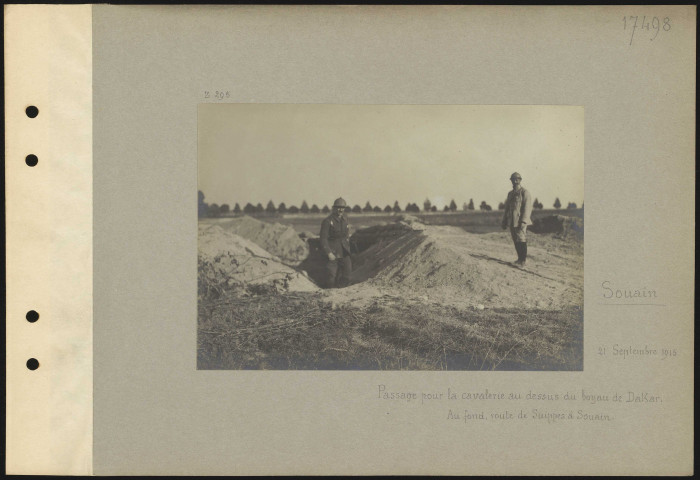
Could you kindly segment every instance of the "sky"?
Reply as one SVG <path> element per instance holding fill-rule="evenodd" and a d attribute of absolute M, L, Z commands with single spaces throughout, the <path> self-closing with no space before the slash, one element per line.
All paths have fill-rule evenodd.
<path fill-rule="evenodd" d="M 422 207 L 426 198 L 440 209 L 454 199 L 459 207 L 472 198 L 477 208 L 483 200 L 495 209 L 511 188 L 509 177 L 515 170 L 523 176 L 522 184 L 549 209 L 558 197 L 564 206 L 574 201 L 579 207 L 583 201 L 584 110 L 576 106 L 554 106 L 392 105 L 270 104 L 209 104 L 198 105 L 198 185 L 208 203 L 239 205 L 274 202 L 300 206 L 303 201 L 323 207 L 341 195 L 350 205 L 393 205 L 397 200 L 403 210 L 409 201 Z"/>

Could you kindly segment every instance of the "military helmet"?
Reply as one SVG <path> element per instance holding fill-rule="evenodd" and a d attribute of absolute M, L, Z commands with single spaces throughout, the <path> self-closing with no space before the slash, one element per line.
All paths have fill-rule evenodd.
<path fill-rule="evenodd" d="M 522 177 L 518 172 L 514 172 L 510 177 L 510 179 L 519 178 L 517 179 L 522 179 Z"/>
<path fill-rule="evenodd" d="M 337 207 L 347 208 L 347 204 L 346 202 L 343 198 L 339 198 L 334 201 L 333 206 L 334 208 Z"/>

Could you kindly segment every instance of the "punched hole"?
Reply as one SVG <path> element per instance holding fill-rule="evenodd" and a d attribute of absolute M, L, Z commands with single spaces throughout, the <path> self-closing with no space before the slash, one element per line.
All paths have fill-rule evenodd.
<path fill-rule="evenodd" d="M 35 370 L 39 368 L 39 362 L 38 360 L 34 358 L 29 358 L 31 359 L 27 360 L 26 365 L 29 370 Z"/>
<path fill-rule="evenodd" d="M 30 310 L 26 315 L 26 320 L 31 323 L 38 321 L 39 317 L 39 313 L 33 310 Z"/>
<path fill-rule="evenodd" d="M 38 115 L 39 111 L 40 110 L 36 107 L 34 106 L 28 106 L 25 111 L 27 116 L 30 118 L 34 118 Z"/>
<path fill-rule="evenodd" d="M 28 166 L 33 167 L 37 165 L 38 163 L 38 157 L 35 155 L 31 154 L 26 156 L 25 161 Z"/>

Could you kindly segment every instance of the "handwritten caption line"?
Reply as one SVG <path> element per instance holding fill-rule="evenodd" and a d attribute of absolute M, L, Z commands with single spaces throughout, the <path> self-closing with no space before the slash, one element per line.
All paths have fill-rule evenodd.
<path fill-rule="evenodd" d="M 491 391 L 487 388 L 472 391 L 466 390 L 459 391 L 449 387 L 444 390 L 432 390 L 428 391 L 393 389 L 384 384 L 377 384 L 375 399 L 394 405 L 415 405 L 419 407 L 427 405 L 444 405 L 448 407 L 445 420 L 460 420 L 466 423 L 473 420 L 496 421 L 505 421 L 532 420 L 553 423 L 564 421 L 609 422 L 616 420 L 612 408 L 630 408 L 634 405 L 641 406 L 645 405 L 652 406 L 662 404 L 664 400 L 661 394 L 648 391 L 604 392 L 596 392 L 586 391 L 583 387 L 579 390 L 554 392 L 538 392 L 531 390 L 526 393 L 515 391 Z M 527 402 L 522 407 L 512 402 Z"/>

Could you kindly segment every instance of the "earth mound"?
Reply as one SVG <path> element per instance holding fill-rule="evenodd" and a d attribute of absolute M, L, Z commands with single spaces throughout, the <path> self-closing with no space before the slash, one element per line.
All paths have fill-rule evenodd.
<path fill-rule="evenodd" d="M 352 257 L 353 267 L 351 275 L 351 283 L 360 283 L 374 277 L 389 266 L 399 261 L 403 257 L 416 248 L 422 243 L 424 236 L 420 231 L 412 229 L 400 224 L 377 226 L 365 229 L 356 241 L 365 248 L 360 248 L 361 253 Z"/>
<path fill-rule="evenodd" d="M 352 235 L 350 240 L 352 245 L 356 248 L 358 252 L 363 252 L 372 246 L 390 241 L 398 238 L 414 230 L 422 230 L 417 223 L 415 228 L 410 224 L 406 222 L 402 217 L 397 222 L 380 225 L 376 225 L 358 230 Z"/>
<path fill-rule="evenodd" d="M 408 214 L 397 215 L 396 222 L 404 225 L 409 226 L 413 229 L 420 230 L 423 228 L 423 224 L 418 217 Z"/>
<path fill-rule="evenodd" d="M 224 289 L 236 289 L 249 290 L 256 287 L 280 292 L 295 291 L 314 291 L 319 288 L 307 277 L 281 262 L 279 258 L 271 254 L 253 242 L 228 231 L 217 225 L 200 225 L 198 233 L 198 264 L 200 294 L 209 294 L 213 291 Z"/>
<path fill-rule="evenodd" d="M 394 224 L 374 227 L 361 231 L 366 236 L 373 232 L 378 241 L 353 258 L 352 286 L 332 294 L 341 303 L 346 296 L 349 301 L 372 290 L 379 292 L 394 291 L 406 300 L 422 298 L 443 304 L 462 304 L 492 308 L 509 307 L 556 309 L 569 305 L 581 305 L 583 297 L 583 273 L 582 257 L 563 254 L 552 255 L 549 244 L 533 242 L 529 251 L 528 265 L 523 269 L 512 264 L 515 254 L 508 232 L 485 235 L 468 233 L 457 227 L 443 226 L 424 226 L 421 231 L 398 227 Z"/>
<path fill-rule="evenodd" d="M 268 252 L 278 257 L 285 262 L 297 264 L 308 256 L 309 250 L 307 243 L 301 238 L 293 228 L 276 223 L 267 223 L 248 216 L 241 216 L 218 224 L 223 229 L 253 242 Z"/>

